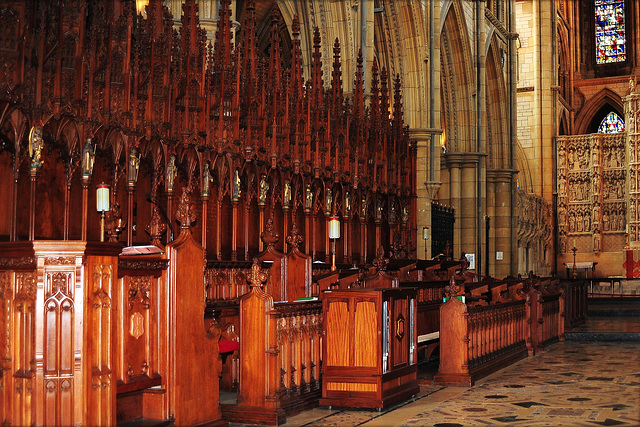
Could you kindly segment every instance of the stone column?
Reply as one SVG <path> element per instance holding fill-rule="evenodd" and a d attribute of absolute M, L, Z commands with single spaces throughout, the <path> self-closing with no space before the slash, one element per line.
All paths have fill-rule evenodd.
<path fill-rule="evenodd" d="M 432 134 L 435 136 L 437 145 L 441 133 L 441 129 L 410 129 L 410 135 L 411 139 L 416 141 L 417 158 L 416 163 L 416 191 L 417 195 L 416 202 L 416 229 L 414 231 L 416 238 L 414 241 L 417 242 L 422 239 L 421 231 L 426 225 L 431 231 L 431 204 L 442 183 L 438 181 L 430 181 L 429 164 L 430 161 L 435 161 L 438 171 L 440 167 L 439 155 L 436 159 L 431 160 L 429 154 L 429 146 Z M 429 258 L 432 256 L 431 251 L 431 238 L 427 243 L 427 250 L 425 256 L 425 251 L 417 250 L 417 255 L 418 259 Z M 438 148 L 437 153 L 441 152 Z"/>
<path fill-rule="evenodd" d="M 510 264 L 511 260 L 509 255 L 511 236 L 510 228 L 511 224 L 510 188 L 513 171 L 505 169 L 498 169 L 487 171 L 487 215 L 491 217 L 490 249 L 487 255 L 490 260 L 490 271 L 484 273 L 496 277 L 504 277 L 510 274 L 511 270 Z M 502 260 L 497 259 L 497 252 L 502 252 Z"/>

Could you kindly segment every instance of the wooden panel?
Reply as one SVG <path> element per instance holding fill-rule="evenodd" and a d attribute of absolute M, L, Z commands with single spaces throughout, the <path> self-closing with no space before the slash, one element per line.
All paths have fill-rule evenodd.
<path fill-rule="evenodd" d="M 392 315 L 390 327 L 390 343 L 392 347 L 390 366 L 394 369 L 405 366 L 409 363 L 409 341 L 413 338 L 409 336 L 409 324 L 410 320 L 408 314 L 408 301 L 404 298 L 397 298 L 392 300 Z"/>
<path fill-rule="evenodd" d="M 311 297 L 312 269 L 312 257 L 301 252 L 297 248 L 293 248 L 287 255 L 287 282 L 286 289 L 288 302 L 292 302 L 299 298 L 307 297 Z"/>
<path fill-rule="evenodd" d="M 416 299 L 416 289 L 381 288 L 383 289 L 353 289 L 325 291 L 321 295 L 325 317 L 323 328 L 325 338 L 323 345 L 326 360 L 331 360 L 331 364 L 326 362 L 323 372 L 323 391 L 320 405 L 350 406 L 368 408 L 380 408 L 416 393 L 419 389 L 416 383 L 417 365 L 408 361 L 409 345 L 415 345 L 416 334 L 409 334 L 409 301 Z M 390 343 L 388 354 L 390 370 L 384 374 L 387 365 L 383 356 L 384 335 L 390 330 Z M 395 335 L 396 320 L 402 318 L 406 325 L 406 332 L 403 325 L 399 340 Z M 383 324 L 386 304 L 391 323 L 387 326 Z M 345 312 L 347 306 L 352 309 L 352 314 Z M 343 320 L 350 314 L 349 321 Z M 392 363 L 398 359 L 402 363 Z M 350 342 L 354 344 L 343 345 Z"/>
<path fill-rule="evenodd" d="M 328 303 L 324 320 L 326 349 L 325 361 L 327 367 L 332 366 L 350 366 L 350 356 L 352 352 L 352 341 L 349 332 L 350 321 L 347 301 L 332 301 Z"/>
<path fill-rule="evenodd" d="M 375 301 L 356 301 L 355 306 L 355 317 L 353 325 L 353 343 L 354 353 L 353 366 L 360 367 L 375 367 L 378 365 L 379 351 L 379 320 Z M 343 334 L 350 332 L 342 324 Z"/>
<path fill-rule="evenodd" d="M 345 382 L 327 382 L 327 390 L 334 391 L 348 391 L 371 392 L 376 392 L 378 389 L 378 385 L 375 383 L 346 382 Z"/>
<path fill-rule="evenodd" d="M 242 297 L 240 303 L 240 329 L 242 338 L 240 344 L 240 389 L 238 397 L 238 405 L 263 407 L 265 403 L 264 400 L 265 392 L 268 388 L 269 375 L 264 373 L 269 371 L 268 355 L 269 347 L 269 327 L 268 323 L 269 317 L 267 313 L 273 310 L 273 299 L 259 288 L 255 287 L 247 294 Z"/>
<path fill-rule="evenodd" d="M 162 300 L 161 314 L 166 332 L 167 360 L 161 373 L 166 379 L 168 413 L 174 416 L 176 425 L 191 425 L 220 420 L 221 416 L 218 403 L 218 382 L 220 370 L 220 362 L 218 350 L 219 328 L 206 326 L 204 320 L 205 296 L 203 291 L 204 277 L 204 249 L 194 241 L 190 230 L 182 228 L 179 238 L 166 246 L 166 255 L 169 260 L 166 288 L 166 299 Z"/>

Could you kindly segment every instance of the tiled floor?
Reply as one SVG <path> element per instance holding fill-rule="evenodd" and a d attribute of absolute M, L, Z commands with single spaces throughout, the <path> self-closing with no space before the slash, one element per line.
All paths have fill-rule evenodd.
<path fill-rule="evenodd" d="M 640 341 L 591 341 L 588 334 L 616 333 L 623 337 L 637 337 L 640 332 L 640 315 L 630 316 L 590 317 L 585 325 L 574 329 L 578 339 L 553 344 L 543 352 L 520 361 L 475 383 L 472 388 L 435 386 L 430 382 L 436 369 L 425 369 L 420 372 L 421 384 L 419 394 L 410 400 L 381 411 L 319 407 L 288 418 L 285 426 L 535 426 L 640 426 Z M 584 334 L 586 341 L 581 341 L 579 334 Z"/>
<path fill-rule="evenodd" d="M 546 426 L 587 426 L 640 425 L 640 342 L 601 343 L 563 342 L 554 344 L 542 353 L 523 360 L 479 381 L 472 387 L 445 387 L 429 385 L 421 386 L 421 391 L 413 400 L 381 411 L 317 408 L 287 419 L 285 426 L 474 426 L 499 425 Z"/>

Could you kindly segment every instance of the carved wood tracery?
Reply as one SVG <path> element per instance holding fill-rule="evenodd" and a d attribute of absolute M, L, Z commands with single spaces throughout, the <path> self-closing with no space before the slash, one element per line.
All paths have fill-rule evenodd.
<path fill-rule="evenodd" d="M 337 251 L 338 259 L 369 261 L 380 244 L 388 248 L 397 232 L 405 243 L 413 227 L 401 227 L 397 212 L 409 205 L 409 226 L 416 221 L 410 198 L 416 192 L 412 180 L 415 151 L 409 149 L 408 133 L 403 121 L 401 85 L 398 76 L 374 66 L 370 109 L 365 104 L 362 60 L 358 60 L 353 99 L 343 93 L 339 40 L 332 41 L 333 59 L 323 61 L 320 32 L 315 30 L 313 57 L 304 61 L 300 47 L 300 23 L 295 17 L 291 25 L 292 52 L 284 52 L 281 39 L 282 17 L 274 6 L 269 60 L 260 58 L 252 28 L 256 28 L 255 14 L 248 13 L 252 3 L 247 2 L 240 45 L 234 46 L 229 0 L 221 1 L 215 44 L 207 44 L 196 3 L 186 1 L 178 31 L 174 31 L 172 16 L 160 0 L 149 1 L 145 20 L 136 15 L 132 3 L 119 0 L 89 7 L 87 2 L 57 3 L 0 3 L 1 18 L 7 23 L 7 46 L 1 53 L 0 101 L 13 113 L 2 117 L 17 132 L 6 135 L 13 143 L 11 155 L 17 180 L 10 185 L 35 191 L 62 171 L 65 202 L 57 204 L 44 197 L 33 197 L 28 215 L 23 215 L 26 204 L 16 200 L 11 209 L 10 240 L 40 235 L 52 239 L 98 240 L 99 219 L 91 213 L 94 186 L 103 181 L 111 186 L 113 212 L 108 212 L 108 236 L 114 241 L 125 226 L 127 244 L 142 243 L 147 225 L 152 221 L 152 207 L 146 200 L 147 192 L 160 201 L 173 224 L 173 200 L 183 186 L 201 192 L 196 207 L 199 216 L 203 246 L 213 246 L 210 257 L 249 260 L 259 252 L 259 234 L 248 229 L 259 215 L 254 205 L 262 203 L 283 236 L 288 232 L 286 224 L 297 222 L 316 260 L 329 254 L 324 229 L 328 213 L 343 216 L 347 228 L 357 228 L 358 213 L 362 224 L 381 222 L 376 239 L 357 239 Z M 42 129 L 42 160 L 29 154 L 27 137 L 30 129 Z M 347 193 L 356 200 L 358 194 L 368 194 L 368 205 L 348 207 L 342 202 Z M 43 206 L 62 219 L 63 227 L 48 223 L 40 218 Z M 96 156 L 91 168 L 81 161 L 88 138 Z M 36 25 L 25 25 L 41 16 L 53 17 Z M 309 207 L 304 204 L 307 185 L 312 191 Z M 290 67 L 286 68 L 282 57 L 291 54 Z M 310 79 L 305 82 L 304 65 L 308 64 Z M 268 187 L 260 186 L 262 176 L 267 177 Z M 65 168 L 53 167 L 59 159 Z M 333 200 L 326 206 L 330 190 Z M 82 209 L 77 203 L 83 193 Z"/>

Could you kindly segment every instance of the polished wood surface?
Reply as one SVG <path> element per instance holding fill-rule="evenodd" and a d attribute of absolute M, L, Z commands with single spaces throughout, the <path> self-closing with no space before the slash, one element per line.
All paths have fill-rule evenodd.
<path fill-rule="evenodd" d="M 382 408 L 396 401 L 405 399 L 418 391 L 417 380 L 416 330 L 412 317 L 415 310 L 416 289 L 356 289 L 324 291 L 321 296 L 323 303 L 323 373 L 321 405 L 372 408 Z"/>
<path fill-rule="evenodd" d="M 3 307 L 2 323 L 3 347 L 1 416 L 5 423 L 12 425 L 110 425 L 115 423 L 116 381 L 114 374 L 114 323 L 119 245 L 77 241 L 35 241 L 16 244 L 0 244 L 0 275 L 1 303 Z"/>
<path fill-rule="evenodd" d="M 219 1 L 215 40 L 209 45 L 205 36 L 211 22 L 200 22 L 197 4 L 188 0 L 175 18 L 161 0 L 149 1 L 144 14 L 138 16 L 130 0 L 114 0 L 105 7 L 94 7 L 89 3 L 0 1 L 8 30 L 0 84 L 0 129 L 5 143 L 0 151 L 0 195 L 6 195 L 7 208 L 0 211 L 0 240 L 100 240 L 101 215 L 95 211 L 97 185 L 110 185 L 110 208 L 105 214 L 105 240 L 145 245 L 151 239 L 166 245 L 177 233 L 173 219 L 182 189 L 193 189 L 199 220 L 194 226 L 194 237 L 207 251 L 207 258 L 222 261 L 251 260 L 265 249 L 259 238 L 268 220 L 283 237 L 295 223 L 304 239 L 304 251 L 316 261 L 328 261 L 332 250 L 326 224 L 332 215 L 340 217 L 343 240 L 335 243 L 337 263 L 369 263 L 380 245 L 405 257 L 416 255 L 408 243 L 416 240 L 415 172 L 417 151 L 403 119 L 401 79 L 374 61 L 365 82 L 363 58 L 351 65 L 352 97 L 342 87 L 340 41 L 322 40 L 320 29 L 301 25 L 297 16 L 283 16 L 277 3 L 271 17 L 256 23 L 254 2 Z M 257 48 L 258 41 L 250 31 L 260 24 L 267 27 L 268 49 Z M 303 61 L 302 38 L 307 38 L 311 59 Z M 333 72 L 324 78 L 321 71 L 330 61 Z M 32 24 L 40 16 L 62 17 Z M 232 23 L 232 16 L 242 17 L 239 27 Z M 288 252 L 282 240 L 274 248 Z M 236 36 L 244 42 L 235 46 Z"/>
<path fill-rule="evenodd" d="M 523 281 L 519 280 L 495 281 L 494 289 L 501 289 L 499 298 L 492 300 L 481 298 L 472 298 L 471 292 L 464 291 L 468 285 L 474 289 L 488 291 L 491 283 L 480 284 L 476 287 L 472 284 L 451 282 L 445 289 L 447 300 L 440 308 L 440 366 L 434 381 L 439 384 L 470 386 L 478 379 L 496 371 L 528 355 L 532 356 L 550 343 L 564 339 L 564 294 L 556 279 L 537 278 L 531 277 Z M 509 288 L 513 288 L 513 298 L 506 300 L 504 295 L 510 294 Z M 462 302 L 462 298 L 466 299 L 467 303 Z"/>
<path fill-rule="evenodd" d="M 165 407 L 168 415 L 172 416 L 177 425 L 192 425 L 220 421 L 222 417 L 219 406 L 219 387 L 218 382 L 221 366 L 218 345 L 221 332 L 217 322 L 204 320 L 205 298 L 203 290 L 205 261 L 203 248 L 195 241 L 189 229 L 183 227 L 179 237 L 166 246 L 166 255 L 169 260 L 166 283 L 166 298 L 161 302 L 162 324 L 161 340 L 166 343 L 165 351 L 162 355 L 163 375 L 163 383 L 167 393 Z"/>
<path fill-rule="evenodd" d="M 120 256 L 119 267 L 118 296 L 115 323 L 116 323 L 115 370 L 117 381 L 117 423 L 123 423 L 143 418 L 148 419 L 163 420 L 168 417 L 162 403 L 167 388 L 161 388 L 163 368 L 162 361 L 167 348 L 162 333 L 162 315 L 161 304 L 166 297 L 164 283 L 169 260 L 161 254 L 150 255 Z M 149 401 L 160 403 L 153 404 Z"/>
<path fill-rule="evenodd" d="M 273 298 L 262 290 L 261 284 L 266 280 L 267 274 L 255 263 L 249 278 L 252 282 L 252 290 L 240 298 L 240 346 L 239 355 L 240 369 L 239 390 L 236 405 L 224 405 L 222 409 L 225 419 L 237 423 L 251 423 L 277 425 L 285 421 L 287 416 L 317 405 L 320 394 L 321 360 L 321 305 L 319 301 L 286 302 L 274 303 Z"/>

